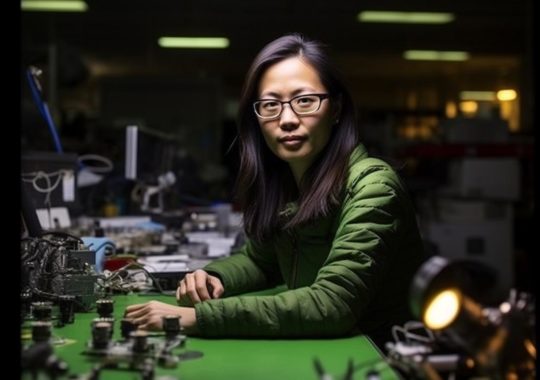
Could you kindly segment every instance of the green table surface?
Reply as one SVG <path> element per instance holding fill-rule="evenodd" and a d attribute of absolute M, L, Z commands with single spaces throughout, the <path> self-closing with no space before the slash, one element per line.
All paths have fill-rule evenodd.
<path fill-rule="evenodd" d="M 399 379 L 398 375 L 383 359 L 382 354 L 366 336 L 360 335 L 337 339 L 209 339 L 187 337 L 185 347 L 174 351 L 180 353 L 190 351 L 202 352 L 202 357 L 181 361 L 175 369 L 156 368 L 156 379 L 167 375 L 180 380 L 241 379 L 319 379 L 313 363 L 314 358 L 318 358 L 326 372 L 335 380 L 342 379 L 347 369 L 347 362 L 351 359 L 357 369 L 353 379 L 365 379 L 367 372 L 374 369 L 378 371 L 381 379 Z M 88 373 L 97 361 L 82 353 L 91 339 L 91 321 L 98 316 L 95 311 L 87 313 L 76 313 L 74 323 L 53 330 L 54 337 L 67 339 L 65 344 L 55 346 L 55 352 L 57 356 L 68 363 L 70 375 Z M 175 304 L 175 297 L 159 295 L 152 296 L 135 294 L 114 296 L 114 312 L 115 318 L 114 339 L 121 339 L 119 322 L 127 305 L 146 302 L 152 299 Z M 99 379 L 141 379 L 140 373 L 117 370 L 103 370 Z"/>

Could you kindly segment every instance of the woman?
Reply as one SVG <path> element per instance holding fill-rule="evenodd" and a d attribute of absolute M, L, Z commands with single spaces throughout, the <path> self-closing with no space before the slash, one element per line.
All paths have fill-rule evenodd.
<path fill-rule="evenodd" d="M 320 44 L 295 34 L 282 37 L 268 44 L 255 59 L 247 75 L 239 110 L 239 136 L 241 163 L 237 185 L 248 241 L 240 251 L 187 275 L 180 283 L 176 294 L 179 302 L 194 307 L 178 307 L 154 301 L 127 307 L 126 316 L 145 329 L 161 329 L 161 315 L 179 314 L 186 333 L 212 337 L 309 337 L 338 336 L 359 331 L 370 335 L 381 344 L 389 338 L 392 325 L 406 321 L 409 317 L 407 301 L 410 280 L 423 259 L 423 249 L 412 205 L 396 173 L 383 161 L 369 157 L 359 140 L 353 102 L 348 92 L 331 66 Z M 289 290 L 273 295 L 234 296 L 241 293 L 272 287 L 283 282 Z"/>

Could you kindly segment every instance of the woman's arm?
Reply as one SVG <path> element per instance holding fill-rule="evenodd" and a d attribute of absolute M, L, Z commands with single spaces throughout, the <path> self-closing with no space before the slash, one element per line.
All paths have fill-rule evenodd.
<path fill-rule="evenodd" d="M 192 273 L 188 273 L 180 282 L 176 294 L 178 304 L 182 306 L 192 306 L 200 302 L 218 298 L 224 294 L 226 296 L 258 290 L 275 284 L 276 280 L 277 263 L 275 255 L 271 247 L 256 243 L 248 241 L 240 250 L 229 257 L 219 260 L 208 265 L 202 270 L 197 270 Z"/>
<path fill-rule="evenodd" d="M 207 273 L 218 276 L 224 287 L 224 296 L 228 296 L 257 290 L 277 285 L 282 280 L 277 262 L 277 259 L 272 242 L 268 242 L 264 244 L 255 242 L 249 239 L 242 248 L 228 257 L 214 261 L 203 268 Z"/>
<path fill-rule="evenodd" d="M 162 317 L 167 316 L 178 316 L 180 319 L 180 323 L 184 333 L 191 335 L 196 335 L 198 331 L 195 314 L 195 310 L 193 308 L 176 306 L 157 301 L 150 301 L 145 303 L 132 305 L 128 306 L 125 311 L 125 318 L 129 319 L 139 328 L 149 330 L 163 330 Z"/>
<path fill-rule="evenodd" d="M 195 306 L 198 326 L 202 335 L 207 336 L 333 336 L 348 333 L 356 326 L 374 295 L 384 283 L 389 261 L 394 259 L 392 252 L 399 246 L 400 227 L 403 222 L 411 220 L 411 215 L 405 215 L 410 210 L 402 205 L 405 200 L 395 173 L 390 168 L 380 167 L 370 172 L 355 182 L 342 208 L 338 228 L 328 258 L 311 286 L 287 291 L 274 296 L 234 297 L 200 303 Z M 396 277 L 404 276 L 399 286 L 406 287 L 406 274 L 394 273 Z M 416 255 L 404 246 L 401 255 Z"/>

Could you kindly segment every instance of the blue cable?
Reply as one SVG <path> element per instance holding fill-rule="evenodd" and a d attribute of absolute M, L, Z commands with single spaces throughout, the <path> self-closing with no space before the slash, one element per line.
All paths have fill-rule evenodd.
<path fill-rule="evenodd" d="M 57 153 L 63 153 L 63 149 L 55 126 L 47 104 L 43 102 L 44 115 L 52 135 L 56 149 Z"/>
<path fill-rule="evenodd" d="M 26 73 L 27 78 L 32 95 L 32 96 L 39 111 L 43 118 L 44 117 L 45 117 L 41 102 L 40 103 L 39 91 L 36 87 L 36 85 L 34 82 L 33 74 L 31 73 L 31 69 L 29 68 Z"/>
<path fill-rule="evenodd" d="M 37 88 L 34 77 L 33 78 L 32 68 L 28 68 L 26 74 L 27 72 L 27 79 L 29 83 L 33 98 L 42 116 L 45 120 L 48 126 L 53 139 L 56 150 L 59 153 L 63 153 L 62 146 L 55 126 L 48 107 L 46 103 L 40 95 L 40 90 Z"/>

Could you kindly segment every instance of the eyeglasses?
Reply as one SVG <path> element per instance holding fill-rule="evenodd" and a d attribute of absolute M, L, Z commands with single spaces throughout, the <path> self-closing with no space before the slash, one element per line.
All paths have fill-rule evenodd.
<path fill-rule="evenodd" d="M 317 112 L 320 108 L 322 100 L 329 98 L 329 94 L 306 94 L 302 95 L 296 96 L 287 101 L 282 101 L 274 99 L 262 99 L 254 102 L 253 104 L 254 110 L 257 116 L 262 119 L 271 119 L 279 117 L 282 113 L 284 104 L 289 104 L 293 111 L 298 115 L 305 115 Z"/>

